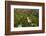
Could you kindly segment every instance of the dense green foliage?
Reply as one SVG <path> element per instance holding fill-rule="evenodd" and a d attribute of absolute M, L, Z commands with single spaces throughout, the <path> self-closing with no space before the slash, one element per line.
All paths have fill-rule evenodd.
<path fill-rule="evenodd" d="M 14 27 L 18 27 L 18 25 L 22 25 L 22 27 L 35 27 L 38 26 L 39 22 L 38 24 L 39 20 L 38 21 L 39 18 L 37 17 L 39 17 L 37 12 L 35 11 L 37 10 L 33 10 L 32 14 L 30 13 L 21 13 L 22 11 L 19 13 L 15 11 L 14 16 Z M 29 23 L 27 19 L 28 16 L 29 18 L 32 22 Z M 33 23 L 33 26 L 32 25 Z"/>

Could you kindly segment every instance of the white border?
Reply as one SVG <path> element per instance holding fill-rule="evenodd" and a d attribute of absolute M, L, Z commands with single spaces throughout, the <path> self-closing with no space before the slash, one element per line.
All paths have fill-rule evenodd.
<path fill-rule="evenodd" d="M 28 6 L 16 5 L 11 5 L 11 31 L 22 31 L 33 30 L 42 30 L 42 7 L 40 6 Z M 39 27 L 24 27 L 14 28 L 14 8 L 18 8 L 29 9 L 39 9 Z"/>

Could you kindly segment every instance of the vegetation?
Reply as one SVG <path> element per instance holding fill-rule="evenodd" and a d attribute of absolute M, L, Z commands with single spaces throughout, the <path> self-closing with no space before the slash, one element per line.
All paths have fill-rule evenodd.
<path fill-rule="evenodd" d="M 39 12 L 38 14 L 39 10 L 37 9 L 14 9 L 14 27 L 18 27 L 20 25 L 23 27 L 34 27 L 38 26 L 39 22 Z M 30 20 L 29 22 L 27 21 Z"/>

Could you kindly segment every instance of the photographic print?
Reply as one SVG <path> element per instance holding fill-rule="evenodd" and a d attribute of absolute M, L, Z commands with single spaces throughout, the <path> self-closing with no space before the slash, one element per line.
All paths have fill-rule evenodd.
<path fill-rule="evenodd" d="M 11 5 L 11 29 L 12 27 L 11 31 L 22 31 L 35 30 L 41 30 L 42 28 L 41 24 L 42 26 L 42 13 L 41 15 L 42 11 L 41 12 L 42 8 L 43 7 L 35 6 L 28 6 L 16 5 Z M 40 21 L 40 22 L 39 23 L 39 21 Z"/>
<path fill-rule="evenodd" d="M 35 27 L 39 26 L 39 9 L 24 9 L 18 8 L 14 8 L 14 27 Z"/>
<path fill-rule="evenodd" d="M 5 35 L 12 35 L 25 34 L 30 34 L 43 33 L 45 32 L 45 17 L 44 19 L 45 15 L 44 16 L 45 12 L 44 14 L 45 10 L 44 7 L 45 9 L 44 4 L 45 3 L 41 3 L 31 2 L 26 2 L 14 1 L 5 1 Z"/>

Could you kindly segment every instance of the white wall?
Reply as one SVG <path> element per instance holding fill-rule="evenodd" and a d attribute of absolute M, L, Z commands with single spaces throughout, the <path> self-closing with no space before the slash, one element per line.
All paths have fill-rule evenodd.
<path fill-rule="evenodd" d="M 5 1 L 4 0 L 0 0 L 0 36 L 4 36 L 2 35 L 6 36 L 4 35 L 5 33 L 5 2 L 4 4 Z M 46 33 L 41 33 L 43 34 L 30 34 L 18 35 L 9 35 L 12 36 L 46 36 Z M 33 2 L 41 2 L 44 3 L 42 2 L 46 3 L 46 0 L 13 0 L 16 1 L 22 1 Z M 45 3 L 45 7 L 46 8 L 46 5 Z M 45 10 L 46 11 L 46 9 L 45 8 Z M 46 15 L 46 13 L 46 12 L 45 13 L 45 14 Z M 45 20 L 46 22 L 46 19 L 45 19 Z M 46 17 L 45 16 L 45 18 L 46 18 Z M 45 28 L 46 28 L 46 27 L 45 26 Z M 45 29 L 45 31 L 46 31 L 46 30 Z M 45 23 L 45 24 L 46 24 L 46 23 Z"/>

